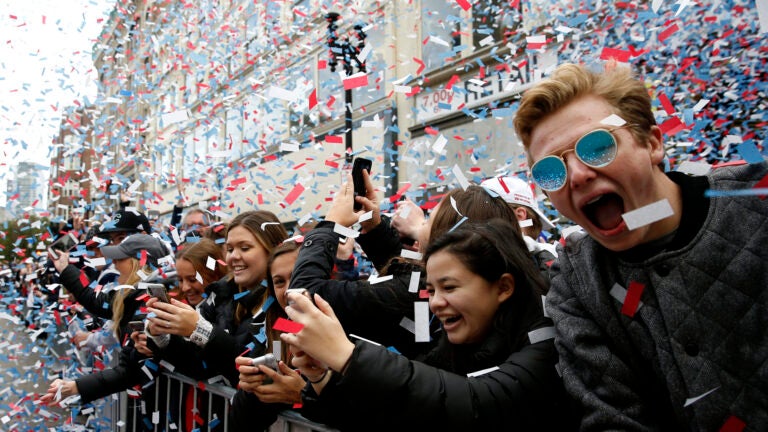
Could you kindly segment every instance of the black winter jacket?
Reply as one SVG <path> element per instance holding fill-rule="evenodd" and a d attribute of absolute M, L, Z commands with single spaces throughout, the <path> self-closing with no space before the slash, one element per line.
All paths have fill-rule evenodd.
<path fill-rule="evenodd" d="M 318 397 L 309 384 L 303 392 L 303 415 L 308 418 L 344 430 L 483 430 L 524 430 L 561 431 L 576 430 L 578 424 L 571 403 L 567 398 L 555 368 L 558 359 L 552 338 L 540 341 L 528 333 L 532 331 L 545 332 L 551 331 L 552 322 L 543 316 L 541 298 L 532 298 L 514 309 L 498 312 L 496 323 L 490 334 L 482 343 L 475 345 L 452 345 L 443 337 L 437 347 L 426 356 L 425 363 L 410 360 L 378 346 L 362 341 L 357 342 L 344 376 L 336 374 Z M 467 373 L 493 368 L 497 369 L 475 377 L 467 377 Z"/>
<path fill-rule="evenodd" d="M 100 318 L 108 319 L 112 319 L 112 299 L 116 291 L 112 290 L 108 292 L 97 292 L 89 287 L 83 285 L 80 279 L 81 271 L 76 267 L 72 265 L 68 265 L 61 273 L 59 279 L 60 283 L 67 289 L 84 308 L 94 315 Z M 140 293 L 133 289 L 132 291 L 124 300 L 124 312 L 120 322 L 115 324 L 119 330 L 120 336 L 129 335 L 128 322 L 134 319 L 134 316 L 143 303 L 137 299 Z"/>
<path fill-rule="evenodd" d="M 429 343 L 415 343 L 415 334 L 401 325 L 403 318 L 414 321 L 414 302 L 421 300 L 417 292 L 409 292 L 409 285 L 413 272 L 420 272 L 419 288 L 424 288 L 424 270 L 421 266 L 405 262 L 391 262 L 387 272 L 393 278 L 374 284 L 365 281 L 342 281 L 331 278 L 340 235 L 333 231 L 334 222 L 322 221 L 306 235 L 294 268 L 291 280 L 291 288 L 306 288 L 312 294 L 317 293 L 329 303 L 347 333 L 357 335 L 395 349 L 410 358 L 415 358 L 429 351 L 433 345 Z M 399 256 L 399 240 L 387 229 L 389 220 L 383 219 L 381 224 L 374 230 L 359 237 L 360 245 L 367 244 L 365 251 L 369 257 L 375 257 L 374 266 L 382 268 L 393 254 L 392 247 L 396 248 Z"/>
<path fill-rule="evenodd" d="M 241 354 L 250 346 L 252 354 L 261 355 L 264 351 L 264 345 L 259 343 L 253 336 L 252 317 L 248 317 L 241 323 L 235 323 L 235 312 L 237 304 L 241 303 L 249 309 L 260 302 L 264 294 L 265 288 L 261 286 L 248 294 L 235 300 L 238 288 L 234 281 L 228 278 L 224 278 L 206 287 L 207 298 L 199 308 L 200 315 L 214 326 L 206 346 L 200 347 L 178 336 L 172 336 L 167 347 L 159 349 L 153 344 L 152 349 L 160 357 L 174 365 L 178 372 L 196 379 L 205 379 L 221 374 L 233 387 L 237 385 L 239 374 L 235 366 L 235 358 Z"/>

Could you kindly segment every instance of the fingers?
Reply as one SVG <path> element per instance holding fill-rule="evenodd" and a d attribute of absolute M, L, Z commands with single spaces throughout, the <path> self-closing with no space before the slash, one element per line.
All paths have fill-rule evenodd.
<path fill-rule="evenodd" d="M 376 192 L 373 186 L 371 177 L 369 172 L 365 170 L 362 171 L 365 186 L 366 188 L 366 194 L 365 198 L 371 201 L 375 201 L 377 197 L 376 196 Z"/>
<path fill-rule="evenodd" d="M 294 370 L 289 367 L 285 362 L 280 361 L 278 365 L 280 371 L 283 375 L 288 376 L 299 376 L 300 374 Z"/>
<path fill-rule="evenodd" d="M 173 298 L 171 298 L 171 305 L 175 306 L 182 309 L 189 310 L 194 310 L 190 305 Z"/>
<path fill-rule="evenodd" d="M 323 312 L 327 316 L 336 319 L 335 314 L 330 304 L 326 301 L 318 294 L 316 293 L 314 297 L 315 303 L 318 309 Z"/>
<path fill-rule="evenodd" d="M 249 357 L 240 356 L 235 359 L 235 364 L 238 365 L 243 365 L 250 366 L 252 363 L 252 359 Z"/>
<path fill-rule="evenodd" d="M 276 379 L 274 378 L 280 375 L 278 372 L 264 365 L 259 365 L 258 368 L 260 372 L 272 379 Z"/>

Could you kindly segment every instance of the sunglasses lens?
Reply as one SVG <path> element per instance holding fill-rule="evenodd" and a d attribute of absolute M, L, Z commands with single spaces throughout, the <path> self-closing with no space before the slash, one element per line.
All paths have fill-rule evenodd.
<path fill-rule="evenodd" d="M 580 160 L 588 165 L 596 168 L 603 167 L 611 163 L 616 156 L 617 146 L 616 142 L 612 134 L 606 130 L 596 130 L 581 138 L 577 143 L 575 147 L 575 151 Z"/>
<path fill-rule="evenodd" d="M 546 191 L 554 191 L 559 189 L 565 184 L 566 178 L 566 168 L 562 160 L 555 156 L 549 156 L 540 160 L 533 165 L 531 171 L 532 177 L 536 184 L 542 189 Z"/>

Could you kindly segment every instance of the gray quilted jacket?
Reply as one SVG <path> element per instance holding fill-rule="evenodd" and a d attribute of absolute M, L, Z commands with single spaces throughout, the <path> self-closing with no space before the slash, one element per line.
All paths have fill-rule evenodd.
<path fill-rule="evenodd" d="M 581 430 L 690 430 L 717 431 L 728 422 L 730 426 L 746 425 L 746 430 L 768 431 L 768 218 L 768 200 L 755 196 L 710 198 L 708 211 L 701 227 L 683 247 L 659 253 L 640 262 L 627 262 L 585 235 L 575 240 L 570 237 L 551 270 L 552 284 L 547 299 L 547 309 L 556 324 L 556 344 L 560 357 L 560 365 L 567 391 L 585 407 Z M 768 174 L 768 163 L 718 169 L 707 177 L 710 189 L 731 190 L 751 188 Z M 608 293 L 616 283 L 626 288 L 633 281 L 645 284 L 640 307 L 632 318 L 621 313 L 622 303 Z M 708 394 L 693 402 L 687 400 Z"/>

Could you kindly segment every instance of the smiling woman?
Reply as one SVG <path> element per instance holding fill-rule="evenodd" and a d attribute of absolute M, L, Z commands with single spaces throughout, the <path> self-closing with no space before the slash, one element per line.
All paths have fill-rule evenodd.
<path fill-rule="evenodd" d="M 226 275 L 225 267 L 221 265 L 223 261 L 223 253 L 220 247 L 209 239 L 203 239 L 196 243 L 189 244 L 178 251 L 176 257 L 176 264 L 177 276 L 181 293 L 187 302 L 192 306 L 197 306 L 203 299 L 205 287 L 212 283 L 217 281 Z M 209 261 L 214 261 L 210 266 Z"/>
<path fill-rule="evenodd" d="M 393 430 L 405 424 L 409 429 L 450 430 L 575 430 L 574 417 L 555 368 L 557 357 L 552 337 L 551 321 L 543 315 L 541 298 L 545 285 L 521 237 L 508 235 L 515 230 L 509 221 L 494 219 L 481 224 L 467 223 L 435 240 L 425 252 L 429 307 L 443 325 L 444 334 L 435 349 L 425 355 L 423 364 L 395 354 L 383 347 L 362 341 L 350 342 L 329 304 L 316 294 L 315 305 L 302 295 L 289 293 L 288 317 L 304 326 L 296 334 L 284 333 L 281 337 L 295 353 L 294 364 L 307 376 L 317 376 L 315 369 L 318 364 L 328 365 L 330 372 L 305 387 L 303 415 L 343 430 L 355 430 L 361 424 L 376 425 L 375 430 Z"/>

